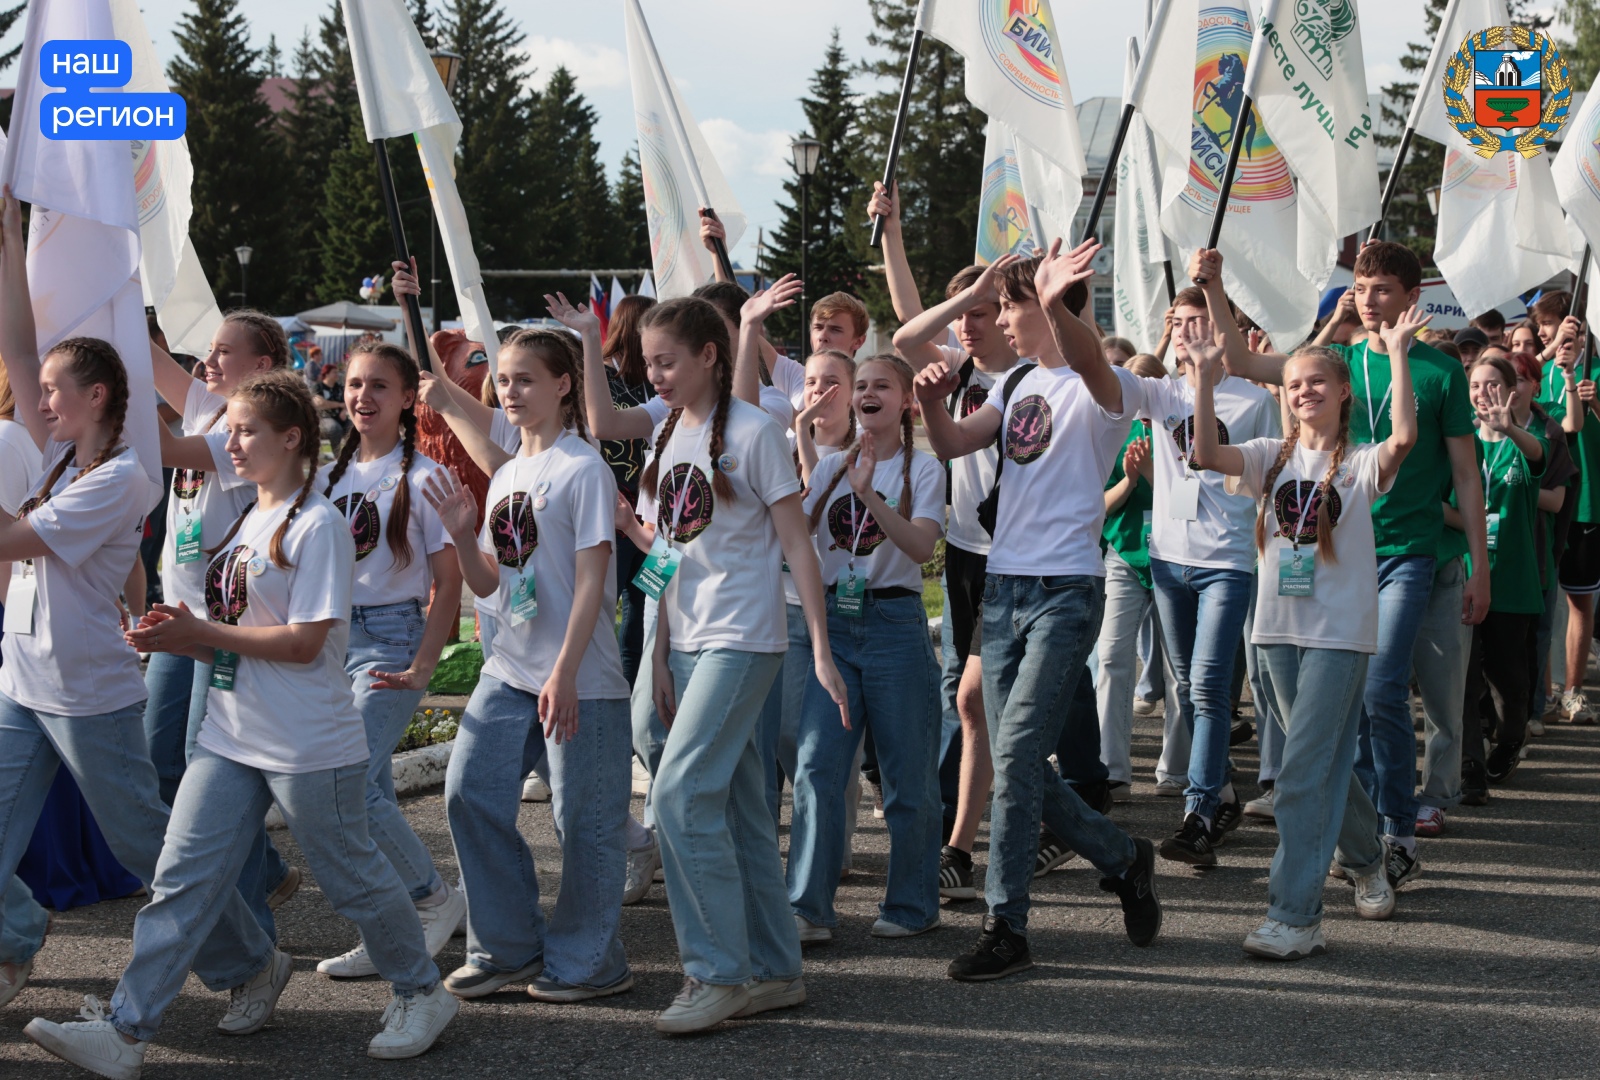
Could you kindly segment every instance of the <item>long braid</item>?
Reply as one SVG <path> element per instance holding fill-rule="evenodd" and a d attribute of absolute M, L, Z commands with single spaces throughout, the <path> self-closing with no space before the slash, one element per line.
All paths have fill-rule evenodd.
<path fill-rule="evenodd" d="M 733 378 L 731 365 L 719 362 L 717 366 L 718 386 L 718 399 L 711 422 L 712 426 L 709 445 L 710 462 L 713 473 L 713 490 L 717 496 L 729 502 L 734 501 L 736 497 L 731 483 L 720 465 L 723 454 L 726 422 L 731 408 Z"/>
<path fill-rule="evenodd" d="M 1267 472 L 1265 478 L 1255 526 L 1255 541 L 1259 553 L 1264 555 L 1266 542 L 1265 523 L 1267 507 L 1272 502 L 1274 485 L 1285 466 L 1291 458 L 1298 443 L 1300 432 L 1297 422 L 1284 437 L 1278 458 Z M 1280 532 L 1284 531 L 1285 523 L 1279 522 Z"/>
<path fill-rule="evenodd" d="M 701 294 L 725 300 L 735 292 L 742 294 L 743 289 L 724 283 L 701 287 L 694 296 L 665 301 L 647 310 L 641 320 L 641 329 L 656 329 L 668 334 L 692 354 L 702 354 L 707 344 L 713 347 L 718 396 L 711 420 L 710 449 L 713 492 L 729 502 L 736 498 L 731 482 L 721 469 L 727 417 L 732 407 L 733 356 L 727 322 L 711 300 L 701 298 Z M 676 425 L 681 410 L 674 410 L 657 439 L 655 457 L 641 478 L 641 487 L 655 495 L 658 482 L 658 461 Z M 730 320 L 736 321 L 738 305 L 734 304 Z"/>
<path fill-rule="evenodd" d="M 905 520 L 911 520 L 912 500 L 912 457 L 914 450 L 914 434 L 911 410 L 908 404 L 902 414 L 902 443 L 903 467 L 902 488 L 898 508 L 901 515 Z"/>
<path fill-rule="evenodd" d="M 290 527 L 310 495 L 316 478 L 320 425 L 309 389 L 302 378 L 282 368 L 251 375 L 230 395 L 230 403 L 237 402 L 248 408 L 258 419 L 277 432 L 297 430 L 301 436 L 297 452 L 305 475 L 295 499 L 271 539 L 269 551 L 272 562 L 281 569 L 292 569 L 284 550 L 284 542 Z M 217 554 L 232 540 L 253 508 L 253 504 L 234 523 L 220 544 L 207 550 L 208 554 Z"/>
<path fill-rule="evenodd" d="M 1317 556 L 1330 564 L 1337 562 L 1334 546 L 1333 525 L 1330 511 L 1331 497 L 1334 481 L 1347 451 L 1349 435 L 1349 418 L 1353 399 L 1347 398 L 1342 404 L 1340 430 L 1338 439 L 1330 460 L 1327 472 L 1320 486 L 1320 500 L 1317 513 Z"/>
<path fill-rule="evenodd" d="M 281 569 L 289 569 L 292 565 L 287 560 L 283 546 L 287 534 L 291 525 L 311 493 L 316 475 L 316 453 L 315 444 L 311 444 L 312 450 L 310 457 L 305 457 L 306 477 L 294 501 L 285 517 L 273 534 L 269 549 L 271 561 Z"/>
<path fill-rule="evenodd" d="M 653 499 L 658 496 L 658 469 L 661 458 L 664 453 L 682 413 L 682 408 L 673 409 L 664 423 L 655 443 L 653 457 L 640 477 L 640 489 L 648 491 Z"/>
<path fill-rule="evenodd" d="M 829 499 L 840 481 L 845 475 L 859 446 L 859 438 L 852 438 L 850 442 L 842 451 L 843 457 L 839 467 L 815 504 L 809 519 L 809 527 L 814 532 L 826 510 Z"/>
<path fill-rule="evenodd" d="M 76 337 L 62 340 L 46 357 L 65 356 L 64 371 L 82 390 L 97 384 L 106 386 L 106 402 L 101 421 L 107 428 L 107 439 L 98 453 L 69 483 L 74 483 L 119 453 L 125 423 L 129 394 L 126 369 L 114 347 L 100 338 Z M 75 455 L 75 445 L 68 444 L 40 490 L 40 502 L 47 498 Z"/>
<path fill-rule="evenodd" d="M 390 518 L 386 528 L 386 536 L 396 568 L 401 569 L 409 567 L 414 555 L 409 538 L 411 492 L 408 478 L 415 458 L 415 444 L 418 425 L 414 407 L 401 413 L 402 453 L 399 476 L 393 500 Z"/>
<path fill-rule="evenodd" d="M 229 543 L 238 532 L 245 520 L 256 505 L 256 501 L 252 500 L 234 521 L 220 542 L 215 546 L 205 549 L 205 554 L 213 556 L 225 549 Z"/>
<path fill-rule="evenodd" d="M 352 426 L 341 445 L 338 457 L 327 475 L 327 486 L 323 494 L 331 498 L 334 487 L 343 476 L 360 447 L 361 437 L 358 431 Z"/>

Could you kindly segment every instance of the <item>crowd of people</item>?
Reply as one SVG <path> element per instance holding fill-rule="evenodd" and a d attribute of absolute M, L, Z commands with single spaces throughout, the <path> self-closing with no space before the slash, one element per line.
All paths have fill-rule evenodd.
<path fill-rule="evenodd" d="M 263 826 L 275 803 L 330 905 L 360 932 L 351 950 L 317 964 L 332 979 L 380 975 L 394 991 L 368 1052 L 379 1059 L 423 1054 L 467 1001 L 517 986 L 547 1004 L 599 999 L 633 988 L 620 917 L 661 875 L 686 978 L 654 1026 L 685 1033 L 806 1001 L 802 949 L 832 941 L 862 786 L 874 793 L 890 839 L 886 883 L 871 936 L 892 942 L 939 928 L 943 904 L 978 900 L 974 840 L 989 817 L 981 932 L 947 967 L 957 981 L 998 980 L 1029 968 L 1030 883 L 1076 856 L 1095 866 L 1136 947 L 1159 937 L 1158 861 L 1210 867 L 1245 815 L 1276 820 L 1266 912 L 1243 949 L 1276 961 L 1322 954 L 1325 881 L 1347 878 L 1359 916 L 1384 920 L 1423 865 L 1418 841 L 1510 779 L 1546 716 L 1593 722 L 1582 692 L 1600 577 L 1600 449 L 1583 327 L 1551 293 L 1515 328 L 1493 317 L 1440 342 L 1416 307 L 1422 267 L 1402 244 L 1364 245 L 1348 292 L 1310 341 L 1282 355 L 1227 300 L 1218 251 L 1196 251 L 1155 355 L 1103 334 L 1084 316 L 1097 242 L 963 269 L 925 309 L 906 260 L 893 193 L 878 187 L 887 281 L 899 323 L 892 352 L 864 356 L 867 308 L 843 292 L 815 302 L 803 362 L 775 350 L 763 325 L 801 295 L 792 274 L 753 296 L 729 280 L 665 302 L 629 297 L 602 327 L 588 307 L 546 297 L 564 330 L 512 328 L 479 395 L 445 377 L 432 343 L 358 345 L 336 377 L 294 375 L 279 324 L 252 311 L 228 314 L 193 374 L 152 343 L 155 388 L 181 421 L 161 441 L 171 478 L 159 564 L 163 601 L 129 616 L 119 604 L 155 492 L 125 434 L 129 385 L 121 357 L 93 338 L 36 350 L 16 201 L 0 217 L 0 349 L 15 408 L 0 424 L 0 474 L 30 478 L 7 494 L 0 558 L 10 561 L 0 689 L 0 1005 L 26 985 L 49 920 L 12 873 L 54 772 L 76 777 L 117 858 L 147 886 L 128 964 L 108 1005 L 89 997 L 79 1021 L 32 1020 L 25 1032 L 50 1053 L 107 1077 L 134 1078 L 189 970 L 230 1000 L 217 1030 L 246 1036 L 268 1023 L 292 968 L 272 914 L 301 884 Z M 461 880 L 448 883 L 397 805 L 389 756 L 417 707 L 457 618 L 463 587 L 474 595 L 485 662 L 449 763 L 444 799 Z M 1162 703 L 1164 737 L 1150 792 L 1183 800 L 1160 843 L 1130 835 L 1108 815 L 1133 792 L 1132 721 Z M 561 884 L 547 913 L 517 815 L 530 773 L 549 785 Z M 418 450 L 419 410 L 437 412 L 486 480 L 486 495 Z M 923 571 L 943 541 L 944 607 L 936 654 L 923 601 Z M 1243 801 L 1229 749 L 1257 735 L 1260 796 Z M 443 975 L 432 958 L 463 928 L 467 961 Z M 629 810 L 634 758 L 651 778 L 642 821 Z M 1410 693 L 1415 684 L 1425 717 L 1420 786 Z M 786 853 L 778 829 L 784 783 L 793 791 Z M 396 263 L 396 294 L 419 294 L 414 270 Z M 1256 730 L 1237 719 L 1248 678 Z"/>

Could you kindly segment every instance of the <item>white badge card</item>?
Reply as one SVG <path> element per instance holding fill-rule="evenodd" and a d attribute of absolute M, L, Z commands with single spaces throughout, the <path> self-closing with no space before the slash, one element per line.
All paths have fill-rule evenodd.
<path fill-rule="evenodd" d="M 1189 475 L 1184 475 L 1173 481 L 1168 488 L 1168 518 L 1184 521 L 1194 521 L 1198 519 L 1199 496 L 1201 484 L 1199 478 Z"/>
<path fill-rule="evenodd" d="M 15 562 L 13 567 L 4 604 L 3 632 L 30 635 L 33 631 L 33 615 L 37 590 L 37 580 L 30 562 Z"/>
<path fill-rule="evenodd" d="M 1486 515 L 1487 537 L 1487 548 L 1491 551 L 1497 550 L 1501 519 L 1501 514 L 1491 512 Z"/>
<path fill-rule="evenodd" d="M 683 553 L 672 547 L 658 534 L 649 553 L 632 582 L 651 598 L 659 601 L 667 586 L 677 571 Z"/>
<path fill-rule="evenodd" d="M 537 613 L 535 579 L 533 573 L 529 572 L 520 578 L 512 594 L 510 620 L 513 626 L 520 625 L 536 617 Z"/>

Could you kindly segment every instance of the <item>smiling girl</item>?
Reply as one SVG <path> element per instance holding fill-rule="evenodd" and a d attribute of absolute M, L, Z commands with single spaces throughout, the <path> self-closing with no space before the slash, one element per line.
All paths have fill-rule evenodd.
<path fill-rule="evenodd" d="M 837 918 L 833 905 L 845 837 L 844 796 L 864 729 L 872 731 L 884 790 L 884 814 L 891 838 L 886 896 L 871 932 L 876 937 L 908 937 L 938 926 L 941 806 L 937 786 L 939 735 L 938 676 L 921 595 L 921 564 L 929 559 L 942 532 L 944 477 L 937 459 L 913 449 L 912 370 L 901 358 L 884 353 L 858 365 L 852 403 L 862 431 L 847 449 L 819 460 L 806 503 L 829 592 L 828 630 L 834 662 L 845 679 L 854 726 L 844 730 L 822 685 L 809 683 L 800 715 L 788 886 L 801 941 L 830 941 Z"/>
<path fill-rule="evenodd" d="M 317 484 L 348 522 L 356 553 L 349 640 L 344 666 L 365 725 L 368 755 L 368 831 L 402 879 L 423 924 L 430 956 L 444 947 L 466 911 L 465 898 L 441 879 L 427 850 L 397 806 L 392 775 L 392 755 L 416 711 L 459 611 L 461 574 L 452 545 L 436 510 L 417 494 L 427 478 L 441 471 L 437 464 L 415 451 L 418 368 L 410 355 L 390 344 L 358 345 L 348 357 L 343 401 L 353 426 L 336 460 Z M 377 972 L 364 942 L 318 964 L 318 971 L 333 977 L 364 977 Z M 436 585 L 438 602 L 429 602 Z"/>

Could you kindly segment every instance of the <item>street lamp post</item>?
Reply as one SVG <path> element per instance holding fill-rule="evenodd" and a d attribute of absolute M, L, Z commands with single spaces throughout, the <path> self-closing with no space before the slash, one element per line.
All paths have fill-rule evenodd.
<path fill-rule="evenodd" d="M 241 269 L 241 285 L 240 294 L 242 307 L 247 306 L 247 273 L 253 250 L 250 246 L 242 245 L 235 248 L 235 253 Z"/>
<path fill-rule="evenodd" d="M 462 56 L 441 46 L 431 52 L 430 57 L 448 94 L 453 97 L 462 64 Z M 430 223 L 430 272 L 432 324 L 431 331 L 436 333 L 439 329 L 439 308 L 437 296 L 440 279 L 437 270 L 437 229 L 431 191 L 429 197 Z"/>
<path fill-rule="evenodd" d="M 802 288 L 799 307 L 802 330 L 802 340 L 808 354 L 810 350 L 809 327 L 809 317 L 806 294 L 809 231 L 808 226 L 808 200 L 810 179 L 816 170 L 822 147 L 821 143 L 807 136 L 802 136 L 791 143 L 793 164 L 801 184 L 801 225 L 799 242 L 801 265 L 801 278 Z"/>

